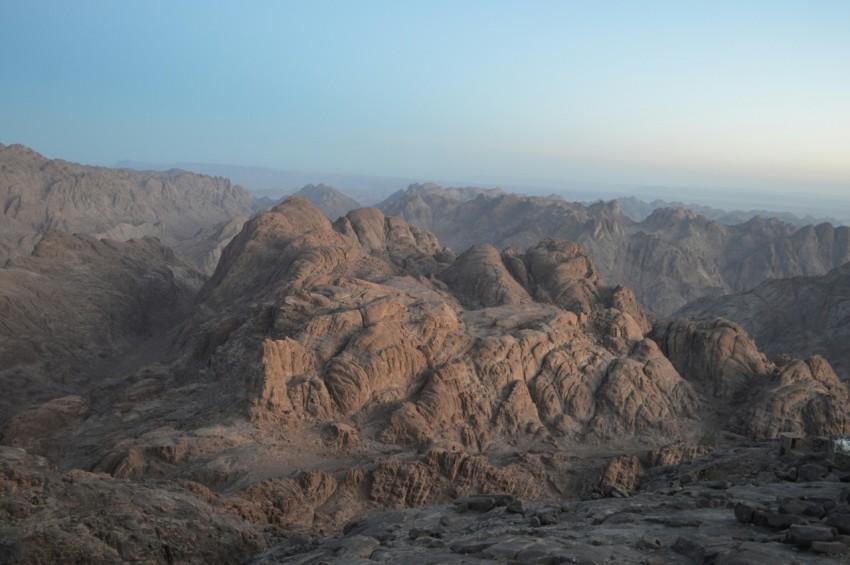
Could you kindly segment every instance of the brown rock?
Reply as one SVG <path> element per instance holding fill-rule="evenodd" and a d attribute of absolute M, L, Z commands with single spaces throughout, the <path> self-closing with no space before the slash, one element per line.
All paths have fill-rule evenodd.
<path fill-rule="evenodd" d="M 471 309 L 512 304 L 524 304 L 532 301 L 522 284 L 516 280 L 506 266 L 503 258 L 493 246 L 482 244 L 472 247 L 457 258 L 450 267 L 440 274 L 439 278 L 448 285 L 464 306 Z"/>
<path fill-rule="evenodd" d="M 80 424 L 90 413 L 90 404 L 85 398 L 78 396 L 67 396 L 52 400 L 32 409 L 20 413 L 13 418 L 3 431 L 3 442 L 10 446 L 23 448 L 34 454 L 44 454 L 54 438 L 56 433 Z"/>
<path fill-rule="evenodd" d="M 781 431 L 817 435 L 837 435 L 847 429 L 846 413 L 850 408 L 850 396 L 845 385 L 838 379 L 824 358 L 816 357 L 804 362 L 796 360 L 778 368 L 765 358 L 739 326 L 722 319 L 702 320 L 683 318 L 667 322 L 655 331 L 654 337 L 681 374 L 685 375 L 699 390 L 724 406 L 737 407 L 729 422 L 729 430 L 758 437 L 776 437 Z"/>
<path fill-rule="evenodd" d="M 475 244 L 488 243 L 500 248 L 511 247 L 525 249 L 546 238 L 561 238 L 579 243 L 589 250 L 604 280 L 633 289 L 642 305 L 654 314 L 667 315 L 701 297 L 711 297 L 731 292 L 745 292 L 766 280 L 805 275 L 824 274 L 850 260 L 850 239 L 847 226 L 834 227 L 828 224 L 798 227 L 774 218 L 742 218 L 733 225 L 724 225 L 684 208 L 658 208 L 638 223 L 623 215 L 619 201 L 584 206 L 554 197 L 525 196 L 473 189 L 442 189 L 434 185 L 413 185 L 406 192 L 394 195 L 379 205 L 386 214 L 400 216 L 409 222 L 432 231 L 447 245 L 460 252 Z M 813 329 L 822 336 L 830 332 L 815 328 L 819 322 L 813 321 Z M 837 339 L 832 342 L 838 350 L 846 340 Z M 814 350 L 796 354 L 809 356 L 820 351 Z M 847 315 L 835 313 L 836 322 Z M 769 322 L 764 327 L 783 326 Z M 823 305 L 815 298 L 813 306 Z"/>

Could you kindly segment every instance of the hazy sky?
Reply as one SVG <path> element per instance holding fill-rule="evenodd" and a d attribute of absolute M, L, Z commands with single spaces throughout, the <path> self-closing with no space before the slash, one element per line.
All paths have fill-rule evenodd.
<path fill-rule="evenodd" d="M 0 1 L 0 143 L 24 143 L 49 156 L 88 163 L 112 164 L 119 160 L 215 162 L 298 170 L 479 181 L 534 179 L 633 184 L 716 186 L 850 193 L 850 1 L 669 1 L 386 1 L 212 2 L 129 0 L 48 2 Z"/>

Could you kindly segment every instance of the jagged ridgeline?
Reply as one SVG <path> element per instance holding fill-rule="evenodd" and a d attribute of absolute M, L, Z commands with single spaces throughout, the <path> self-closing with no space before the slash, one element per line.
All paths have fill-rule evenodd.
<path fill-rule="evenodd" d="M 59 160 L 50 160 L 22 145 L 0 145 L 0 198 L 3 202 L 2 225 L 0 232 L 0 266 L 9 258 L 29 255 L 40 237 L 50 229 L 118 240 L 153 236 L 193 261 L 198 268 L 211 273 L 225 244 L 239 230 L 246 219 L 260 209 L 260 205 L 247 191 L 224 178 L 199 175 L 179 170 L 164 172 L 146 172 L 86 166 Z"/>
<path fill-rule="evenodd" d="M 557 237 L 582 244 L 589 252 L 602 276 L 610 284 L 622 284 L 633 290 L 642 306 L 651 314 L 666 316 L 698 298 L 747 291 L 765 280 L 806 275 L 822 275 L 850 260 L 850 230 L 847 226 L 835 227 L 827 223 L 799 227 L 775 218 L 756 217 L 734 225 L 725 225 L 680 208 L 658 208 L 642 221 L 635 222 L 621 212 L 617 201 L 601 202 L 589 206 L 568 202 L 556 197 L 534 197 L 477 189 L 443 189 L 435 185 L 414 185 L 406 191 L 395 194 L 379 206 L 387 215 L 398 216 L 413 224 L 433 231 L 444 244 L 460 253 L 476 243 L 489 242 L 498 248 L 513 247 L 523 250 L 548 237 Z"/>
<path fill-rule="evenodd" d="M 676 317 L 654 324 L 628 286 L 607 284 L 589 247 L 547 234 L 527 244 L 501 249 L 482 242 L 457 251 L 444 246 L 433 233 L 373 208 L 353 210 L 333 221 L 303 197 L 293 197 L 243 222 L 208 279 L 158 240 L 119 242 L 46 231 L 31 256 L 15 258 L 0 270 L 0 379 L 15 391 L 3 405 L 0 478 L 9 484 L 0 513 L 15 524 L 3 544 L 10 561 L 49 561 L 68 554 L 111 560 L 144 559 L 145 547 L 158 547 L 164 561 L 238 560 L 264 548 L 275 536 L 338 531 L 354 519 L 378 510 L 451 502 L 459 497 L 498 492 L 528 500 L 558 500 L 583 492 L 628 494 L 652 467 L 673 465 L 710 452 L 722 438 L 767 438 L 785 432 L 807 435 L 847 433 L 848 393 L 825 358 L 768 360 L 740 326 L 725 319 Z M 185 526 L 201 514 L 203 530 L 227 532 L 205 542 Z M 134 534 L 162 524 L 165 515 L 184 517 L 156 536 Z M 88 489 L 108 492 L 107 499 L 84 496 Z M 503 197 L 475 196 L 489 205 Z M 33 497 L 31 484 L 49 484 Z M 132 499 L 134 512 L 120 514 Z"/>

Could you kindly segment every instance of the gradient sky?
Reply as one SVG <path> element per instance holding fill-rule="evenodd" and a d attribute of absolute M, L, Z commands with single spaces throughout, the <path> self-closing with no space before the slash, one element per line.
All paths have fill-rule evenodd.
<path fill-rule="evenodd" d="M 24 143 L 52 158 L 110 165 L 121 159 L 155 162 L 191 161 L 264 166 L 281 169 L 509 183 L 513 179 L 546 179 L 559 181 L 730 187 L 850 194 L 850 1 L 551 1 L 302 1 L 298 2 L 88 1 L 7 1 L 0 2 L 0 143 Z"/>

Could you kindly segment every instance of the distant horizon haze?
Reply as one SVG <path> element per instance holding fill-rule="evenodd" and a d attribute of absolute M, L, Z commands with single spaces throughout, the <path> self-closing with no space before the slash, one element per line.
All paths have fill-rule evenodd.
<path fill-rule="evenodd" d="M 529 2 L 437 1 L 425 4 L 378 1 L 203 3 L 199 1 L 126 3 L 90 0 L 78 2 L 8 2 L 0 6 L 1 128 L 4 143 L 24 143 L 49 157 L 112 167 L 117 161 L 222 163 L 279 170 L 544 187 L 570 184 L 686 187 L 844 198 L 850 194 L 850 33 L 850 2 L 832 0 L 687 3 L 668 1 L 586 3 L 538 0 Z"/>
<path fill-rule="evenodd" d="M 843 224 L 850 224 L 850 197 L 843 195 L 818 194 L 808 191 L 781 193 L 767 190 L 715 187 L 640 185 L 601 183 L 562 182 L 543 179 L 501 179 L 506 182 L 495 182 L 491 179 L 472 180 L 468 179 L 409 178 L 300 171 L 285 171 L 264 167 L 203 163 L 149 163 L 123 160 L 111 165 L 136 170 L 166 170 L 177 168 L 203 174 L 226 177 L 246 188 L 258 197 L 276 198 L 293 193 L 308 184 L 325 184 L 356 198 L 364 206 L 373 206 L 394 192 L 405 189 L 411 184 L 424 184 L 432 182 L 445 188 L 470 186 L 484 188 L 500 188 L 508 192 L 542 196 L 555 195 L 582 202 L 634 197 L 649 203 L 655 200 L 703 205 L 731 211 L 767 210 L 792 213 L 801 218 L 808 215 L 818 218 L 829 218 Z"/>

